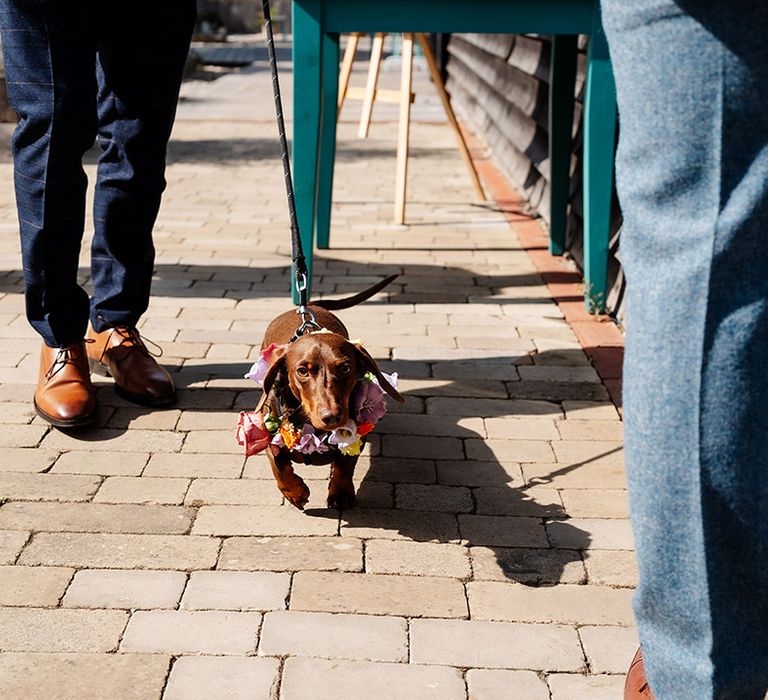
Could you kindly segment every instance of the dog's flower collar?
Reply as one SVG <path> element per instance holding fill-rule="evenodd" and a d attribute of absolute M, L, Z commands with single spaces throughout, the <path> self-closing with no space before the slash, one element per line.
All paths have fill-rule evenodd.
<path fill-rule="evenodd" d="M 359 456 L 363 446 L 363 437 L 370 433 L 386 412 L 385 394 L 373 373 L 367 372 L 360 380 L 351 398 L 353 417 L 346 425 L 331 431 L 316 430 L 309 421 L 297 426 L 291 419 L 290 412 L 281 406 L 269 406 L 270 411 L 262 417 L 262 411 L 240 412 L 236 433 L 237 443 L 245 447 L 246 456 L 257 454 L 272 445 L 303 454 L 322 454 L 332 450 L 337 450 L 347 456 Z M 280 346 L 273 344 L 261 351 L 260 356 L 245 376 L 262 387 L 273 351 Z M 396 389 L 398 382 L 398 373 L 381 374 Z"/>

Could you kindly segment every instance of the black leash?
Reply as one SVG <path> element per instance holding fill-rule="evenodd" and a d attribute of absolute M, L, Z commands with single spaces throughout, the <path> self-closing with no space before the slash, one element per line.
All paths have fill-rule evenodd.
<path fill-rule="evenodd" d="M 288 146 L 285 127 L 274 40 L 269 0 L 263 0 L 263 11 L 267 40 L 267 45 L 271 70 L 277 121 L 290 220 L 294 282 L 299 298 L 299 307 L 297 311 L 302 321 L 294 336 L 294 339 L 311 330 L 321 330 L 314 315 L 308 306 L 308 272 L 298 224 Z"/>

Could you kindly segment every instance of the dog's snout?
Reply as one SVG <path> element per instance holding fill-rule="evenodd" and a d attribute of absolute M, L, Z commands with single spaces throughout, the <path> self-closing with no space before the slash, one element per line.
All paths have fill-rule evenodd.
<path fill-rule="evenodd" d="M 343 417 L 340 410 L 336 408 L 327 407 L 319 410 L 319 416 L 325 427 L 332 428 L 338 426 L 342 420 Z"/>

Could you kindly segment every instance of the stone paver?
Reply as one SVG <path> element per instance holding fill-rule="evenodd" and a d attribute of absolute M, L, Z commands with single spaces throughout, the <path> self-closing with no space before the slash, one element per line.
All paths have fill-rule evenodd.
<path fill-rule="evenodd" d="M 183 440 L 183 434 L 159 430 L 134 430 L 128 431 L 109 429 L 94 430 L 90 428 L 75 436 L 58 431 L 50 431 L 41 443 L 44 448 L 58 450 L 76 450 L 83 447 L 83 439 L 96 438 L 88 441 L 88 449 L 96 451 L 123 453 L 124 452 L 132 453 L 143 450 L 162 452 L 178 452 L 181 448 Z M 111 456 L 113 460 L 121 458 L 119 456 Z"/>
<path fill-rule="evenodd" d="M 143 535 L 87 534 L 67 533 L 57 534 L 40 533 L 35 535 L 20 557 L 19 564 L 30 565 L 71 566 L 81 568 L 112 568 L 183 569 L 209 568 L 215 565 L 220 545 L 219 539 L 204 537 Z"/>
<path fill-rule="evenodd" d="M 344 536 L 353 536 L 365 539 L 372 538 L 403 539 L 420 541 L 459 542 L 459 529 L 455 515 L 444 513 L 395 510 L 356 508 L 343 514 L 340 533 Z"/>
<path fill-rule="evenodd" d="M 1 566 L 0 571 L 0 606 L 22 606 L 55 607 L 62 597 L 73 574 L 73 570 L 65 568 L 43 567 Z"/>
<path fill-rule="evenodd" d="M 0 695 L 7 700 L 26 700 L 30 698 L 55 698 L 59 700 L 82 700 L 86 698 L 120 698 L 124 700 L 144 700 L 148 698 L 159 698 L 164 685 L 171 660 L 169 656 L 150 654 L 47 653 L 21 652 L 0 654 Z"/>
<path fill-rule="evenodd" d="M 456 580 L 433 577 L 411 577 L 388 575 L 371 575 L 317 572 L 300 572 L 295 574 L 289 608 L 295 610 L 326 612 L 359 613 L 416 617 L 467 617 L 467 610 L 463 584 Z"/>
<path fill-rule="evenodd" d="M 29 533 L 25 531 L 6 531 L 0 530 L 0 565 L 12 564 L 16 559 L 18 555 L 29 538 Z"/>
<path fill-rule="evenodd" d="M 547 685 L 536 673 L 529 671 L 519 671 L 472 669 L 467 672 L 466 678 L 469 696 L 472 700 L 506 700 L 511 697 L 525 698 L 525 700 L 550 700 L 550 694 Z"/>
<path fill-rule="evenodd" d="M 580 584 L 586 582 L 586 575 L 582 559 L 578 552 L 567 550 L 488 547 L 470 547 L 473 576 L 474 580 L 513 581 L 528 585 L 567 583 Z"/>
<path fill-rule="evenodd" d="M 61 603 L 66 607 L 85 608 L 153 609 L 160 608 L 174 608 L 178 603 L 187 580 L 186 573 L 170 571 L 111 570 L 82 570 L 76 574 Z"/>
<path fill-rule="evenodd" d="M 531 486 L 523 488 L 507 487 L 480 487 L 472 490 L 476 504 L 478 514 L 487 515 L 499 515 L 545 517 L 558 517 L 567 514 L 558 491 L 547 487 Z"/>
<path fill-rule="evenodd" d="M 561 498 L 569 515 L 574 518 L 596 518 L 627 519 L 629 514 L 626 490 L 619 489 L 593 489 L 582 488 L 578 489 L 567 489 L 560 491 Z"/>
<path fill-rule="evenodd" d="M 634 552 L 628 551 L 600 550 L 591 550 L 584 553 L 584 562 L 590 583 L 620 587 L 636 587 L 638 578 L 637 564 L 635 559 Z"/>
<path fill-rule="evenodd" d="M 585 626 L 580 628 L 579 632 L 592 673 L 625 673 L 639 645 L 636 629 L 610 626 Z"/>
<path fill-rule="evenodd" d="M 363 565 L 362 542 L 357 539 L 342 537 L 335 538 L 317 537 L 306 538 L 232 537 L 225 540 L 222 547 L 217 569 L 290 571 L 313 570 L 342 571 L 354 572 L 362 571 Z"/>
<path fill-rule="evenodd" d="M 162 478 L 113 476 L 106 479 L 92 501 L 106 503 L 167 504 L 174 505 L 182 503 L 190 483 L 189 479 L 175 478 Z"/>
<path fill-rule="evenodd" d="M 101 452 L 88 452 L 82 449 L 63 453 L 55 462 L 50 473 L 92 474 L 108 476 L 115 475 L 137 476 L 141 474 L 149 458 L 149 454 L 140 452 L 130 453 L 123 453 L 116 457 L 110 454 Z"/>
<path fill-rule="evenodd" d="M 436 666 L 429 666 L 351 661 L 335 661 L 301 658 L 289 658 L 285 664 L 280 694 L 281 700 L 306 700 L 309 696 L 315 700 L 349 700 L 360 697 L 361 689 L 365 689 L 365 695 L 370 698 L 399 697 L 417 697 L 421 700 L 465 700 L 464 682 L 458 670 Z"/>
<path fill-rule="evenodd" d="M 121 641 L 120 650 L 126 652 L 170 653 L 175 655 L 182 654 L 244 655 L 255 651 L 260 623 L 262 618 L 261 613 L 205 611 L 156 611 L 137 611 L 132 615 Z"/>
<path fill-rule="evenodd" d="M 200 571 L 191 573 L 180 607 L 191 610 L 235 610 L 239 611 L 266 610 L 276 610 L 285 608 L 290 584 L 290 575 L 285 573 L 233 571 Z"/>
<path fill-rule="evenodd" d="M 169 477 L 200 477 L 237 478 L 241 473 L 243 466 L 243 457 L 238 455 L 208 454 L 178 454 L 158 453 L 152 455 L 144 471 L 144 476 Z"/>
<path fill-rule="evenodd" d="M 574 464 L 566 464 L 554 462 L 532 463 L 522 465 L 522 471 L 527 483 L 539 484 L 561 489 L 621 489 L 626 488 L 626 479 L 622 463 L 606 463 L 578 462 Z"/>
<path fill-rule="evenodd" d="M 427 72 L 415 71 L 407 225 L 391 225 L 397 109 L 378 104 L 369 140 L 356 139 L 359 105 L 347 102 L 339 120 L 331 247 L 314 253 L 313 297 L 343 298 L 395 272 L 401 277 L 369 303 L 338 312 L 353 338 L 360 337 L 385 372 L 398 372 L 404 404 L 391 403 L 356 466 L 357 508 L 338 513 L 325 508 L 329 468 L 297 466 L 313 493 L 304 513 L 283 502 L 265 455 L 246 459 L 233 437 L 237 412 L 255 407 L 261 391 L 242 376 L 258 356 L 264 329 L 277 314 L 290 309 L 287 216 L 266 61 L 253 67 L 185 83 L 169 153 L 168 184 L 155 229 L 156 258 L 151 303 L 138 325 L 165 350 L 162 358 L 178 385 L 178 404 L 163 412 L 130 404 L 115 393 L 112 379 L 96 377 L 99 407 L 94 427 L 76 431 L 51 430 L 32 408 L 40 340 L 25 318 L 13 188 L 0 189 L 0 254 L 4 263 L 0 301 L 0 697 L 137 697 L 142 698 L 318 698 L 401 697 L 492 700 L 503 697 L 601 700 L 620 696 L 623 674 L 636 642 L 629 602 L 637 577 L 628 518 L 620 413 L 607 397 L 618 396 L 618 359 L 620 332 L 608 321 L 588 321 L 579 301 L 552 302 L 578 293 L 573 283 L 546 285 L 552 274 L 577 279 L 572 262 L 546 256 L 546 228 L 522 215 L 526 205 L 510 193 L 500 195 L 486 159 L 478 162 L 497 200 L 479 208 Z M 0 177 L 13 182 L 8 148 L 12 125 L 0 125 Z M 92 224 L 89 219 L 79 267 L 87 271 Z M 399 72 L 383 70 L 381 88 L 397 88 Z M 356 62 L 352 84 L 364 84 L 366 65 Z M 283 93 L 291 95 L 290 64 L 284 64 Z M 95 180 L 95 161 L 84 164 L 90 182 Z"/>
<path fill-rule="evenodd" d="M 6 472 L 0 474 L 0 497 L 10 500 L 33 501 L 87 501 L 91 499 L 99 487 L 101 480 L 97 477 L 81 475 L 49 474 L 23 473 Z"/>
<path fill-rule="evenodd" d="M 86 652 L 107 652 L 115 649 L 128 620 L 127 612 L 112 610 L 79 610 L 8 607 L 0 609 L 0 651 Z"/>
<path fill-rule="evenodd" d="M 550 700 L 615 700 L 623 695 L 625 675 L 591 675 L 587 676 L 575 674 L 561 674 L 557 673 L 548 675 L 548 684 L 552 692 Z"/>
<path fill-rule="evenodd" d="M 375 616 L 280 611 L 266 614 L 262 628 L 259 653 L 268 656 L 305 656 L 319 658 L 403 662 L 408 661 L 408 641 L 407 622 L 404 618 Z"/>
<path fill-rule="evenodd" d="M 0 528 L 11 529 L 27 529 L 45 532 L 100 532 L 142 534 L 185 534 L 191 526 L 193 512 L 188 509 L 170 506 L 147 505 L 143 506 L 82 503 L 8 503 L 0 508 Z"/>
<path fill-rule="evenodd" d="M 596 549 L 629 550 L 633 549 L 632 531 L 629 520 L 609 519 L 574 519 L 566 521 L 548 523 L 546 527 L 548 536 L 552 546 L 562 548 L 583 550 L 589 548 Z"/>
<path fill-rule="evenodd" d="M 338 527 L 338 512 L 333 510 L 324 510 L 316 511 L 311 514 L 300 511 L 290 505 L 280 506 L 226 506 L 213 505 L 201 507 L 192 530 L 193 534 L 226 536 L 239 535 L 272 536 L 293 535 L 291 536 L 331 535 L 336 534 Z"/>
<path fill-rule="evenodd" d="M 471 569 L 467 548 L 458 545 L 421 542 L 378 540 L 369 540 L 366 544 L 365 551 L 366 571 L 371 573 L 408 575 L 413 576 L 440 576 L 464 579 L 471 577 Z"/>
<path fill-rule="evenodd" d="M 283 496 L 272 481 L 249 479 L 198 478 L 193 480 L 186 494 L 185 503 L 192 506 L 209 505 L 281 505 Z"/>
<path fill-rule="evenodd" d="M 278 659 L 229 657 L 219 656 L 182 656 L 174 661 L 163 696 L 163 700 L 209 700 L 213 698 L 225 698 L 229 700 L 271 700 L 276 699 L 279 664 Z"/>
<path fill-rule="evenodd" d="M 415 620 L 411 622 L 411 661 L 415 663 L 440 664 L 462 667 L 578 671 L 585 665 L 576 631 L 570 627 L 547 624 L 521 624 L 497 622 L 445 620 Z"/>
<path fill-rule="evenodd" d="M 631 591 L 598 586 L 569 585 L 533 587 L 524 585 L 511 585 L 499 582 L 469 582 L 467 588 L 471 615 L 473 619 L 486 620 L 505 620 L 517 622 L 550 622 L 559 624 L 632 625 Z"/>
<path fill-rule="evenodd" d="M 469 489 L 462 487 L 451 487 L 435 485 L 401 484 L 395 487 L 395 504 L 398 509 L 426 512 L 469 513 L 474 509 L 472 495 Z"/>
<path fill-rule="evenodd" d="M 0 472 L 41 472 L 49 468 L 58 458 L 59 452 L 51 450 L 45 450 L 25 448 L 4 448 L 0 460 Z"/>
<path fill-rule="evenodd" d="M 548 547 L 546 533 L 540 519 L 529 517 L 503 517 L 480 515 L 459 515 L 459 524 L 463 540 L 472 545 L 516 547 Z"/>

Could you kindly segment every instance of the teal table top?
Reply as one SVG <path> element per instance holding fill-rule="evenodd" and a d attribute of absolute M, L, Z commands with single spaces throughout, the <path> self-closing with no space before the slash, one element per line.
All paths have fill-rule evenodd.
<path fill-rule="evenodd" d="M 340 0 L 294 0 L 294 9 L 319 19 L 325 30 L 331 32 L 433 32 L 437 33 L 466 32 L 572 34 L 591 33 L 593 16 L 599 0 L 470 0 Z"/>

